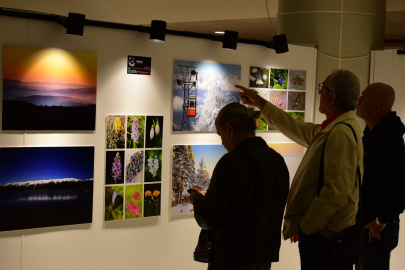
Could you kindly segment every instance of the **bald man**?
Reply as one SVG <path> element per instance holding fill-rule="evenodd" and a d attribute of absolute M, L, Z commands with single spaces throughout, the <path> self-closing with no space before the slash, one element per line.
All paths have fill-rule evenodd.
<path fill-rule="evenodd" d="M 375 269 L 381 270 L 389 269 L 391 251 L 397 246 L 399 231 L 399 216 L 405 209 L 405 149 L 403 136 L 405 132 L 405 127 L 401 120 L 392 109 L 395 99 L 395 93 L 392 87 L 383 83 L 373 83 L 363 91 L 357 107 L 356 114 L 366 122 L 367 126 L 364 131 L 363 141 L 364 151 L 363 204 L 363 224 L 367 224 L 364 233 L 363 254 L 356 269 L 366 270 Z"/>

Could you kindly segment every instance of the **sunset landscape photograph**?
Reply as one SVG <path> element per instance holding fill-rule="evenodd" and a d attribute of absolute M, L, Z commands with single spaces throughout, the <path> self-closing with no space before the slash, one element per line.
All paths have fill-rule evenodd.
<path fill-rule="evenodd" d="M 47 49 L 11 46 L 4 46 L 3 77 L 3 103 L 2 130 L 95 130 L 97 75 L 97 54 L 90 52 L 75 52 L 52 48 Z"/>

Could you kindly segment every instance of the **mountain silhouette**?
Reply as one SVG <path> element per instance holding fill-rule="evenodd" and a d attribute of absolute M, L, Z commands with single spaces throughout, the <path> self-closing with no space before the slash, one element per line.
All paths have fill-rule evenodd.
<path fill-rule="evenodd" d="M 60 106 L 69 107 L 84 106 L 88 106 L 92 105 L 92 104 L 82 100 L 64 96 L 49 96 L 35 95 L 31 95 L 33 96 L 21 97 L 17 97 L 13 100 L 18 101 L 22 101 L 34 104 L 38 106 L 42 105 L 43 106 Z"/>

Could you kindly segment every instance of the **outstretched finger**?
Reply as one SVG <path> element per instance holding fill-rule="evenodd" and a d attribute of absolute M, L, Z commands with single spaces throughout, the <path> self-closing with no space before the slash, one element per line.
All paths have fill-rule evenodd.
<path fill-rule="evenodd" d="M 240 85 L 235 85 L 235 87 L 243 91 L 241 92 L 243 93 L 247 93 L 251 92 L 251 90 L 247 88 Z"/>

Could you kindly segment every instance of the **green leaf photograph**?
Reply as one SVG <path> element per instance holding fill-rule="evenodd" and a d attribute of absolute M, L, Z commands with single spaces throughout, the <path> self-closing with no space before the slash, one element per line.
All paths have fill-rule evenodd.
<path fill-rule="evenodd" d="M 271 69 L 270 74 L 270 88 L 277 89 L 287 89 L 288 79 L 288 70 L 286 69 Z"/>

